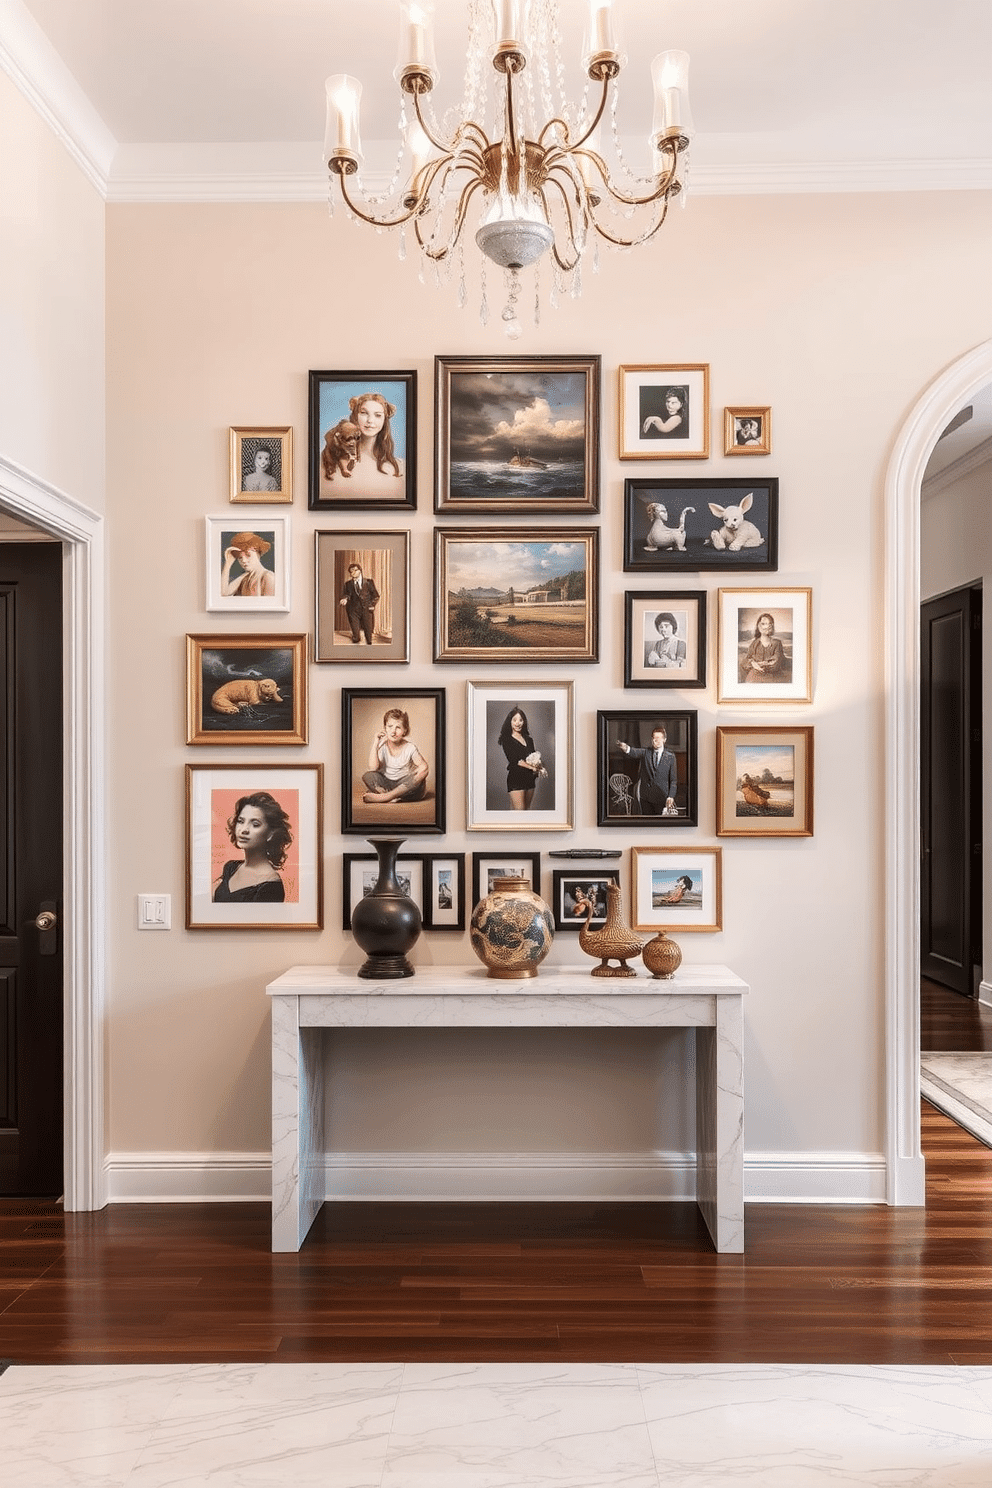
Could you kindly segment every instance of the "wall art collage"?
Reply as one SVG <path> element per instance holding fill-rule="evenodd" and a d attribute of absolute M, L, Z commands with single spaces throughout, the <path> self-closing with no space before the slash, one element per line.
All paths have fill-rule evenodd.
<path fill-rule="evenodd" d="M 435 357 L 432 656 L 436 666 L 562 667 L 562 680 L 467 681 L 467 832 L 575 831 L 574 666 L 600 662 L 600 527 L 585 520 L 600 513 L 600 357 Z M 706 688 L 709 624 L 716 626 L 716 701 L 722 704 L 806 704 L 813 697 L 812 590 L 769 585 L 778 568 L 779 488 L 776 477 L 626 478 L 622 489 L 623 572 L 664 577 L 661 585 L 623 595 L 623 688 L 657 694 L 634 707 L 596 713 L 596 826 L 628 832 L 699 826 L 698 714 L 676 695 Z M 313 631 L 190 634 L 186 638 L 187 745 L 306 746 L 310 664 L 403 665 L 411 660 L 411 610 L 429 598 L 411 583 L 411 533 L 401 514 L 416 511 L 417 373 L 411 370 L 309 372 L 308 508 L 335 523 L 315 530 Z M 186 928 L 320 929 L 323 925 L 323 765 L 187 764 Z M 341 688 L 340 832 L 345 835 L 446 833 L 446 687 L 369 686 Z M 290 516 L 264 508 L 293 501 L 293 429 L 270 426 L 230 429 L 230 504 L 257 511 L 205 517 L 207 612 L 287 614 L 292 604 Z M 813 831 L 813 728 L 806 725 L 726 722 L 716 732 L 716 834 L 721 837 L 809 837 Z M 710 453 L 709 366 L 700 364 L 620 366 L 618 375 L 619 459 L 628 461 L 706 460 Z M 722 928 L 721 847 L 690 845 L 630 848 L 630 904 L 634 928 L 713 931 Z M 469 883 L 464 854 L 401 852 L 398 869 L 429 930 L 465 931 L 467 891 L 477 903 L 500 873 L 521 870 L 540 892 L 540 853 L 473 852 Z M 560 931 L 603 922 L 607 883 L 619 881 L 619 869 L 571 866 L 553 870 L 553 912 Z M 724 409 L 724 456 L 771 454 L 771 408 L 735 405 Z M 342 928 L 376 879 L 373 854 L 343 854 Z M 682 587 L 673 574 L 735 576 L 716 592 Z M 559 856 L 620 857 L 600 842 Z"/>

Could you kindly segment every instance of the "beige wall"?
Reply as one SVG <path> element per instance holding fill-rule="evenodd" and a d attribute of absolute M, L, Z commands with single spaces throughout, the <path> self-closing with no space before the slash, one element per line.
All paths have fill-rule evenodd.
<path fill-rule="evenodd" d="M 0 454 L 99 512 L 104 504 L 105 400 L 104 202 L 54 135 L 4 73 L 0 72 Z"/>
<path fill-rule="evenodd" d="M 601 274 L 513 345 L 501 335 L 497 276 L 490 275 L 490 327 L 446 292 L 419 286 L 415 264 L 397 264 L 395 243 L 308 206 L 114 207 L 108 210 L 108 505 L 111 535 L 110 1146 L 117 1151 L 264 1150 L 268 1145 L 268 1013 L 264 983 L 290 964 L 358 960 L 340 926 L 340 853 L 362 844 L 338 835 L 339 696 L 342 685 L 443 685 L 448 689 L 448 850 L 490 848 L 494 838 L 464 832 L 465 681 L 499 669 L 431 666 L 433 355 L 598 352 L 603 356 L 602 625 L 599 665 L 576 669 L 577 828 L 568 843 L 714 842 L 714 734 L 718 722 L 809 722 L 816 726 L 816 835 L 811 841 L 724 841 L 724 932 L 682 939 L 686 960 L 727 962 L 753 985 L 746 1012 L 748 1151 L 877 1153 L 882 1145 L 882 482 L 893 439 L 922 388 L 961 353 L 992 334 L 992 308 L 973 289 L 985 279 L 992 240 L 992 199 L 979 195 L 697 199 L 675 214 L 656 243 L 620 259 L 604 253 Z M 312 628 L 312 531 L 368 525 L 370 513 L 333 519 L 306 511 L 307 369 L 416 369 L 419 377 L 419 511 L 408 520 L 412 535 L 413 657 L 410 667 L 311 666 L 311 745 L 266 755 L 325 762 L 326 929 L 320 934 L 183 931 L 183 764 L 238 759 L 237 751 L 184 746 L 184 633 L 246 629 L 237 617 L 204 612 L 203 514 L 226 511 L 228 425 L 292 423 L 296 433 L 292 614 L 257 617 L 257 631 Z M 595 710 L 641 706 L 645 695 L 622 690 L 622 593 L 658 585 L 622 572 L 622 486 L 626 475 L 742 475 L 749 470 L 781 478 L 780 571 L 761 583 L 813 587 L 815 703 L 810 707 L 716 707 L 715 686 L 683 697 L 699 713 L 700 829 L 682 834 L 595 829 Z M 581 1041 L 478 1035 L 474 1040 L 353 1036 L 335 1054 L 335 1140 L 346 1149 L 512 1147 L 632 1150 L 677 1147 L 687 1134 L 682 1098 L 636 1047 L 595 1034 Z M 620 363 L 709 362 L 714 454 L 707 463 L 631 466 L 617 460 L 617 367 Z M 773 406 L 774 454 L 751 465 L 722 457 L 722 407 L 729 403 Z M 171 891 L 176 926 L 169 934 L 135 930 L 135 893 Z M 433 934 L 417 946 L 419 963 L 470 960 L 467 939 Z M 546 850 L 562 841 L 521 836 L 496 842 Z M 593 1093 L 596 1120 L 561 1114 Z M 661 1038 L 671 1072 L 681 1057 L 677 1036 Z M 721 575 L 691 575 L 684 587 L 719 588 Z M 562 667 L 512 669 L 537 681 Z M 554 947 L 557 960 L 577 954 L 572 940 Z"/>

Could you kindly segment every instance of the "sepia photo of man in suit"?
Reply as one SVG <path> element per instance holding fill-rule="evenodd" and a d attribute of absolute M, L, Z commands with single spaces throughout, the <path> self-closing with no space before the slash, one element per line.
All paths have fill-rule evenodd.
<path fill-rule="evenodd" d="M 348 568 L 349 578 L 345 583 L 342 596 L 339 603 L 345 607 L 353 644 L 359 644 L 363 635 L 367 643 L 371 646 L 375 619 L 375 607 L 380 597 L 377 587 L 371 579 L 365 577 L 359 564 L 353 563 Z"/>

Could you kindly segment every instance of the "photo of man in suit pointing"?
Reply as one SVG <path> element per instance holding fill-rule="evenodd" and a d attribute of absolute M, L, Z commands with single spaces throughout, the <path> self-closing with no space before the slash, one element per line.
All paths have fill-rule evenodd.
<path fill-rule="evenodd" d="M 364 577 L 361 567 L 358 563 L 353 563 L 348 568 L 349 579 L 345 582 L 342 597 L 338 603 L 345 606 L 353 644 L 359 644 L 363 635 L 367 643 L 371 646 L 375 619 L 375 607 L 380 597 L 377 587 L 371 579 Z"/>
<path fill-rule="evenodd" d="M 676 796 L 678 780 L 676 756 L 666 748 L 667 732 L 664 725 L 658 723 L 652 731 L 650 748 L 633 747 L 619 740 L 619 749 L 639 762 L 639 792 L 642 815 L 662 815 L 667 811 L 672 814 L 676 808 Z"/>

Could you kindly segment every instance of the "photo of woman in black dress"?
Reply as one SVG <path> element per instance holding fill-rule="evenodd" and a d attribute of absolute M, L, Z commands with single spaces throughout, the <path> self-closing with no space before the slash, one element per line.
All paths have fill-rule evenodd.
<path fill-rule="evenodd" d="M 526 715 L 520 707 L 513 707 L 504 720 L 497 740 L 505 753 L 507 764 L 507 776 L 506 785 L 513 811 L 527 810 L 531 806 L 538 776 L 546 773 L 531 735 Z"/>
<path fill-rule="evenodd" d="M 240 798 L 236 803 L 234 813 L 226 824 L 231 843 L 243 852 L 243 859 L 227 861 L 213 889 L 212 901 L 226 903 L 285 902 L 285 888 L 279 870 L 283 867 L 292 838 L 288 816 L 269 792 L 261 791 Z"/>

